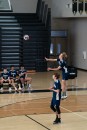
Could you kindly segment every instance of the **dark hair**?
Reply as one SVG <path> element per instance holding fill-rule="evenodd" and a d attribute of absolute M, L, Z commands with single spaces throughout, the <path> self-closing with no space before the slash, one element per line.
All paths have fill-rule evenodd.
<path fill-rule="evenodd" d="M 24 65 L 20 65 L 20 67 L 24 67 Z"/>
<path fill-rule="evenodd" d="M 2 68 L 5 69 L 7 69 L 7 67 Z"/>
<path fill-rule="evenodd" d="M 14 67 L 14 65 L 11 65 L 10 68 Z"/>
<path fill-rule="evenodd" d="M 56 73 L 54 73 L 54 74 L 57 80 L 58 79 L 60 78 L 60 74 Z"/>

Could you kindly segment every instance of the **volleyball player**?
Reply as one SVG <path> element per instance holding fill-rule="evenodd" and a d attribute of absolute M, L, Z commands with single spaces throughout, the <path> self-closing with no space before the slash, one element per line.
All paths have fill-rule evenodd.
<path fill-rule="evenodd" d="M 9 91 L 10 93 L 12 89 L 11 88 L 11 83 L 9 75 L 9 71 L 8 73 L 7 68 L 4 68 L 2 73 L 1 74 L 1 92 L 3 92 L 3 83 L 9 83 Z"/>
<path fill-rule="evenodd" d="M 32 78 L 27 76 L 27 73 L 23 65 L 20 67 L 19 73 L 19 77 L 21 82 L 22 88 L 23 90 L 26 82 L 27 84 L 27 86 L 29 93 L 31 89 L 31 86 Z"/>
<path fill-rule="evenodd" d="M 45 58 L 47 62 L 48 61 L 57 61 L 59 65 L 58 67 L 54 68 L 48 68 L 48 72 L 50 70 L 56 70 L 54 71 L 58 70 L 62 70 L 62 97 L 60 98 L 64 99 L 67 98 L 66 89 L 66 82 L 68 79 L 68 67 L 66 62 L 67 56 L 68 55 L 64 52 L 60 54 L 58 59 L 51 59 Z"/>
<path fill-rule="evenodd" d="M 59 79 L 60 75 L 56 73 L 55 74 L 54 73 L 52 77 L 54 81 L 54 86 L 49 88 L 52 92 L 53 90 L 53 96 L 51 101 L 51 105 L 50 106 L 53 111 L 56 112 L 56 118 L 54 122 L 52 123 L 54 124 L 61 123 L 61 113 L 60 109 L 61 95 L 61 85 Z"/>

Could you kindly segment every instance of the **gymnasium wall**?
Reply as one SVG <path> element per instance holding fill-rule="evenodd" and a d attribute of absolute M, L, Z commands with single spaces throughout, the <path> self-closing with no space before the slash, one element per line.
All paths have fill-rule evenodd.
<path fill-rule="evenodd" d="M 51 29 L 54 30 L 67 30 L 69 26 L 68 25 L 68 21 L 70 20 L 66 19 L 58 18 L 53 18 L 51 21 Z"/>
<path fill-rule="evenodd" d="M 13 11 L 15 13 L 36 13 L 37 1 L 39 0 L 10 0 L 12 5 Z M 51 7 L 51 0 L 42 0 L 45 1 L 47 3 L 49 8 Z"/>
<path fill-rule="evenodd" d="M 71 64 L 70 57 L 70 43 L 69 45 L 70 41 L 70 38 L 69 33 L 70 35 L 69 30 L 69 24 L 70 24 L 69 20 L 64 18 L 65 19 L 61 18 L 53 18 L 51 21 L 51 30 L 67 30 L 68 32 L 67 44 L 67 48 L 68 60 L 68 64 L 70 65 Z"/>
<path fill-rule="evenodd" d="M 36 13 L 37 1 L 39 0 L 10 0 L 11 2 L 11 3 L 13 10 L 14 13 Z"/>
<path fill-rule="evenodd" d="M 70 30 L 70 44 L 71 46 L 70 45 L 71 51 L 71 57 L 72 61 L 71 59 L 72 64 L 78 68 L 85 69 L 87 70 L 87 18 L 82 18 L 84 19 L 76 19 L 70 20 L 70 28 L 69 26 Z"/>
<path fill-rule="evenodd" d="M 47 5 L 48 3 L 48 7 L 51 8 L 52 4 L 51 6 L 52 0 L 42 0 L 46 2 Z"/>
<path fill-rule="evenodd" d="M 72 13 L 71 8 L 67 8 L 66 5 L 67 3 L 71 3 L 72 0 L 52 0 L 52 23 L 51 21 L 52 25 L 52 30 L 59 30 L 57 29 L 61 30 L 66 29 L 68 30 L 68 41 L 67 45 L 68 44 L 69 64 L 74 66 L 78 68 L 87 70 L 87 15 L 84 11 L 82 15 L 81 15 L 78 13 L 75 15 Z"/>
<path fill-rule="evenodd" d="M 69 19 L 65 18 L 67 19 L 63 18 L 54 18 L 56 19 L 52 19 L 52 30 L 68 30 L 68 53 L 67 51 L 68 55 L 68 64 L 71 65 L 72 65 L 78 68 L 87 70 L 87 18 L 79 18 Z M 84 59 L 84 55 L 86 55 L 86 59 Z"/>
<path fill-rule="evenodd" d="M 78 12 L 74 15 L 72 11 L 72 0 L 52 0 L 52 17 L 87 17 L 87 13 L 85 13 L 85 10 L 80 16 L 80 13 Z M 69 8 L 68 6 L 69 3 Z"/>

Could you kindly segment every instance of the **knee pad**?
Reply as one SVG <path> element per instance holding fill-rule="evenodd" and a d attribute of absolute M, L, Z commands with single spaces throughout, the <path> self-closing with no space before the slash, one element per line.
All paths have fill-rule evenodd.
<path fill-rule="evenodd" d="M 55 113 L 56 111 L 56 110 L 54 106 L 52 105 L 50 105 L 50 107 Z"/>
<path fill-rule="evenodd" d="M 59 106 L 56 106 L 56 110 L 59 115 L 61 113 L 60 108 Z"/>

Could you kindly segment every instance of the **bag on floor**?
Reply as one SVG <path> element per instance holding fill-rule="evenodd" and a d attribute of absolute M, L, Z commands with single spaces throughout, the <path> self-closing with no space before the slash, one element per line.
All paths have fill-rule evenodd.
<path fill-rule="evenodd" d="M 69 73 L 68 77 L 69 79 L 73 79 L 77 77 L 77 68 L 73 67 L 68 67 L 68 75 Z"/>

